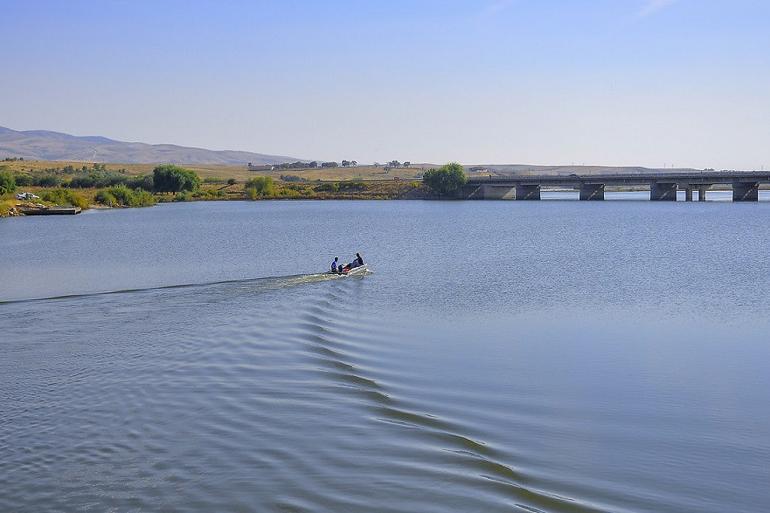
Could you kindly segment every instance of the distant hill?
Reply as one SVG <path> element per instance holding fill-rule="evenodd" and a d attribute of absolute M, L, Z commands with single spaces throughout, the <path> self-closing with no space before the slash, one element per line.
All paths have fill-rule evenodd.
<path fill-rule="evenodd" d="M 22 157 L 27 160 L 74 161 L 127 163 L 225 164 L 244 165 L 249 162 L 256 164 L 275 164 L 300 160 L 292 157 L 228 150 L 212 150 L 167 144 L 152 144 L 118 141 L 98 136 L 77 136 L 56 132 L 40 130 L 20 131 L 0 127 L 0 160 L 7 157 Z"/>

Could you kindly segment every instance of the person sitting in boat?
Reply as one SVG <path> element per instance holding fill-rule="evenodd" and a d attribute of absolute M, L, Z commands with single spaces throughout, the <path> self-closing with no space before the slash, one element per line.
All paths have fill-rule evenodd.
<path fill-rule="evenodd" d="M 363 260 L 359 253 L 356 253 L 356 258 L 349 264 L 348 264 L 351 269 L 362 266 L 363 264 Z"/>
<path fill-rule="evenodd" d="M 337 273 L 338 271 L 338 257 L 335 257 L 332 263 L 331 264 L 331 272 L 333 273 Z"/>

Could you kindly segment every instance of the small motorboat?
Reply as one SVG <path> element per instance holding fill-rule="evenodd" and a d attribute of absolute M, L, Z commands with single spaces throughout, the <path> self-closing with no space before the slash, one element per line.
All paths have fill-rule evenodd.
<path fill-rule="evenodd" d="M 328 271 L 327 273 L 342 276 L 346 276 L 363 275 L 373 272 L 369 269 L 367 264 L 347 269 L 347 265 L 341 273 L 337 272 Z"/>
<path fill-rule="evenodd" d="M 73 215 L 81 213 L 81 207 L 55 206 L 46 206 L 42 205 L 28 206 L 23 205 L 18 207 L 20 212 L 25 215 Z"/>
<path fill-rule="evenodd" d="M 346 272 L 347 275 L 351 275 L 366 274 L 370 272 L 371 272 L 366 264 L 360 266 L 358 266 L 351 269 Z"/>

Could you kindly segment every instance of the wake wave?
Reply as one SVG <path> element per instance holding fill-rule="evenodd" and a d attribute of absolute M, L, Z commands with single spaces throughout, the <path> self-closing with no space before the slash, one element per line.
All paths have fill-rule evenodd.
<path fill-rule="evenodd" d="M 369 408 L 374 420 L 398 426 L 408 430 L 410 436 L 426 441 L 428 450 L 421 450 L 419 455 L 409 454 L 405 467 L 399 467 L 401 475 L 413 470 L 423 478 L 432 472 L 439 472 L 442 480 L 448 480 L 459 485 L 464 483 L 474 490 L 487 490 L 498 495 L 500 502 L 517 509 L 540 513 L 551 511 L 578 513 L 600 513 L 600 508 L 572 497 L 563 496 L 548 489 L 548 483 L 543 483 L 525 470 L 519 470 L 507 461 L 505 454 L 469 433 L 464 423 L 431 414 L 425 404 L 408 400 L 367 373 L 367 365 L 359 366 L 355 361 L 361 357 L 362 345 L 357 342 L 360 337 L 377 339 L 377 335 L 372 333 L 373 319 L 349 319 L 346 328 L 340 326 L 334 312 L 316 300 L 313 305 L 302 309 L 300 320 L 295 326 L 317 365 L 316 371 L 326 379 L 339 384 L 346 393 L 352 392 L 358 395 Z M 327 304 L 336 304 L 345 299 L 347 295 L 339 295 L 340 287 L 332 287 L 323 291 L 327 296 Z M 376 343 L 387 344 L 384 338 Z M 378 367 L 374 361 L 370 366 Z"/>
<path fill-rule="evenodd" d="M 144 287 L 92 292 L 70 294 L 7 300 L 0 300 L 0 305 L 44 301 L 92 297 L 110 295 L 190 288 L 198 288 L 232 284 L 261 284 L 266 288 L 280 288 L 340 279 L 364 276 L 366 273 L 353 276 L 340 275 L 328 273 L 315 273 L 313 274 L 306 274 L 227 280 L 197 283 L 165 285 L 150 287 Z"/>

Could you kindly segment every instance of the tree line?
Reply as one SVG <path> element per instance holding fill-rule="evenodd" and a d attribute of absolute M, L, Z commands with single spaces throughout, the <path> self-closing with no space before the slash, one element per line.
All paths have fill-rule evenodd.
<path fill-rule="evenodd" d="M 125 170 L 109 171 L 104 164 L 93 164 L 93 166 L 78 168 L 69 165 L 62 168 L 53 168 L 44 170 L 40 173 L 32 174 L 3 172 L 3 188 L 6 192 L 17 187 L 33 186 L 46 187 L 61 187 L 74 189 L 101 188 L 120 186 L 133 190 L 139 189 L 150 192 L 163 193 L 177 193 L 186 191 L 193 192 L 199 189 L 202 180 L 194 171 L 170 164 L 156 166 L 151 174 L 145 175 L 128 175 Z"/>

